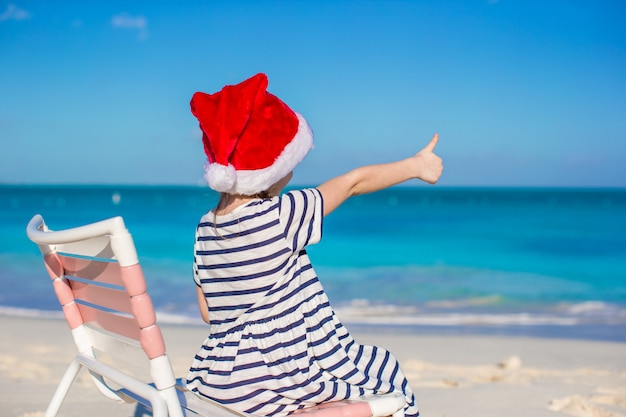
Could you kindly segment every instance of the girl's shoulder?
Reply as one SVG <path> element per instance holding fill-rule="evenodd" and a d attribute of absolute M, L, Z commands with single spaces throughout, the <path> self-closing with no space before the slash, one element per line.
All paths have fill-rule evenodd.
<path fill-rule="evenodd" d="M 284 194 L 281 195 L 282 198 L 289 196 L 291 198 L 321 198 L 321 194 L 317 188 L 311 187 L 305 188 L 296 188 L 287 190 Z"/>
<path fill-rule="evenodd" d="M 315 188 L 302 188 L 298 189 L 293 189 L 282 195 L 280 202 L 280 210 L 282 215 L 287 212 L 293 215 L 315 216 L 315 213 L 323 212 L 323 202 L 321 193 Z"/>

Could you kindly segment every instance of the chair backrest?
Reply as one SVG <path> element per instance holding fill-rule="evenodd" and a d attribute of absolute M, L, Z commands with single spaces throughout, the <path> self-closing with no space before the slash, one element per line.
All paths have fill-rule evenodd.
<path fill-rule="evenodd" d="M 149 374 L 157 389 L 171 392 L 167 394 L 168 408 L 180 408 L 175 392 L 176 381 L 166 352 L 164 340 L 156 320 L 155 310 L 147 290 L 145 281 L 132 238 L 120 216 L 87 225 L 60 231 L 49 231 L 41 215 L 35 215 L 27 226 L 27 235 L 34 242 L 38 244 L 66 320 L 71 329 L 74 340 L 80 354 L 96 358 L 99 352 L 114 356 L 122 355 L 132 362 L 134 355 L 145 355 L 149 361 Z M 91 373 L 101 392 L 111 398 L 120 400 L 119 393 L 108 385 L 102 376 Z"/>

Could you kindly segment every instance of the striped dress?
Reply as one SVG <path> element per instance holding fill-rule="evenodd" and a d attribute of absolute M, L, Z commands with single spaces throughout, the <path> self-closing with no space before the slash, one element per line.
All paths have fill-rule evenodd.
<path fill-rule="evenodd" d="M 285 415 L 298 409 L 333 400 L 352 398 L 369 393 L 404 392 L 407 404 L 405 410 L 407 416 L 419 415 L 413 394 L 395 358 L 387 351 L 379 347 L 357 344 L 336 316 L 304 248 L 318 242 L 322 234 L 323 206 L 321 195 L 315 188 L 293 191 L 271 199 L 255 200 L 239 207 L 229 214 L 218 216 L 215 222 L 213 212 L 206 213 L 198 225 L 195 246 L 194 271 L 196 284 L 202 288 L 209 305 L 210 334 L 194 358 L 187 379 L 188 388 L 200 395 L 208 397 L 239 411 L 260 415 Z"/>

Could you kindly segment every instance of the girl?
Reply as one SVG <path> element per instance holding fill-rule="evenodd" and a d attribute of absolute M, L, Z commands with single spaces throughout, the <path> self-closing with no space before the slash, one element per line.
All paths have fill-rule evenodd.
<path fill-rule="evenodd" d="M 205 177 L 211 188 L 222 193 L 217 207 L 202 217 L 197 228 L 195 244 L 194 275 L 202 319 L 210 325 L 210 334 L 195 357 L 187 378 L 187 385 L 193 391 L 240 411 L 260 415 L 282 415 L 323 402 L 352 398 L 369 393 L 402 392 L 406 399 L 405 416 L 420 415 L 413 394 L 395 358 L 383 348 L 358 344 L 336 316 L 304 248 L 321 240 L 323 219 L 351 196 L 377 191 L 414 178 L 435 184 L 442 172 L 442 161 L 433 152 L 438 140 L 436 134 L 425 148 L 412 157 L 392 163 L 361 167 L 314 188 L 280 194 L 291 178 L 291 172 L 313 146 L 313 135 L 304 118 L 266 90 L 268 82 L 265 74 L 258 74 L 240 84 L 226 87 L 214 94 L 195 93 L 191 101 L 191 111 L 199 121 L 208 162 Z"/>

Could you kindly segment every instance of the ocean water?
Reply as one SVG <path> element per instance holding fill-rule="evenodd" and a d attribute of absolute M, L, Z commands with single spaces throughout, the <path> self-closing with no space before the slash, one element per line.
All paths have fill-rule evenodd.
<path fill-rule="evenodd" d="M 626 341 L 626 189 L 473 188 L 424 187 L 398 187 L 351 199 L 325 219 L 323 240 L 307 250 L 339 317 L 350 327 L 364 327 L 384 331 L 423 333 L 481 333 L 616 340 Z M 215 204 L 218 195 L 204 187 L 140 186 L 0 186 L 0 314 L 58 316 L 60 310 L 36 246 L 27 239 L 24 228 L 34 213 L 42 214 L 50 228 L 56 230 L 121 215 L 133 235 L 160 322 L 200 324 L 191 269 L 194 233 L 198 218 Z"/>

